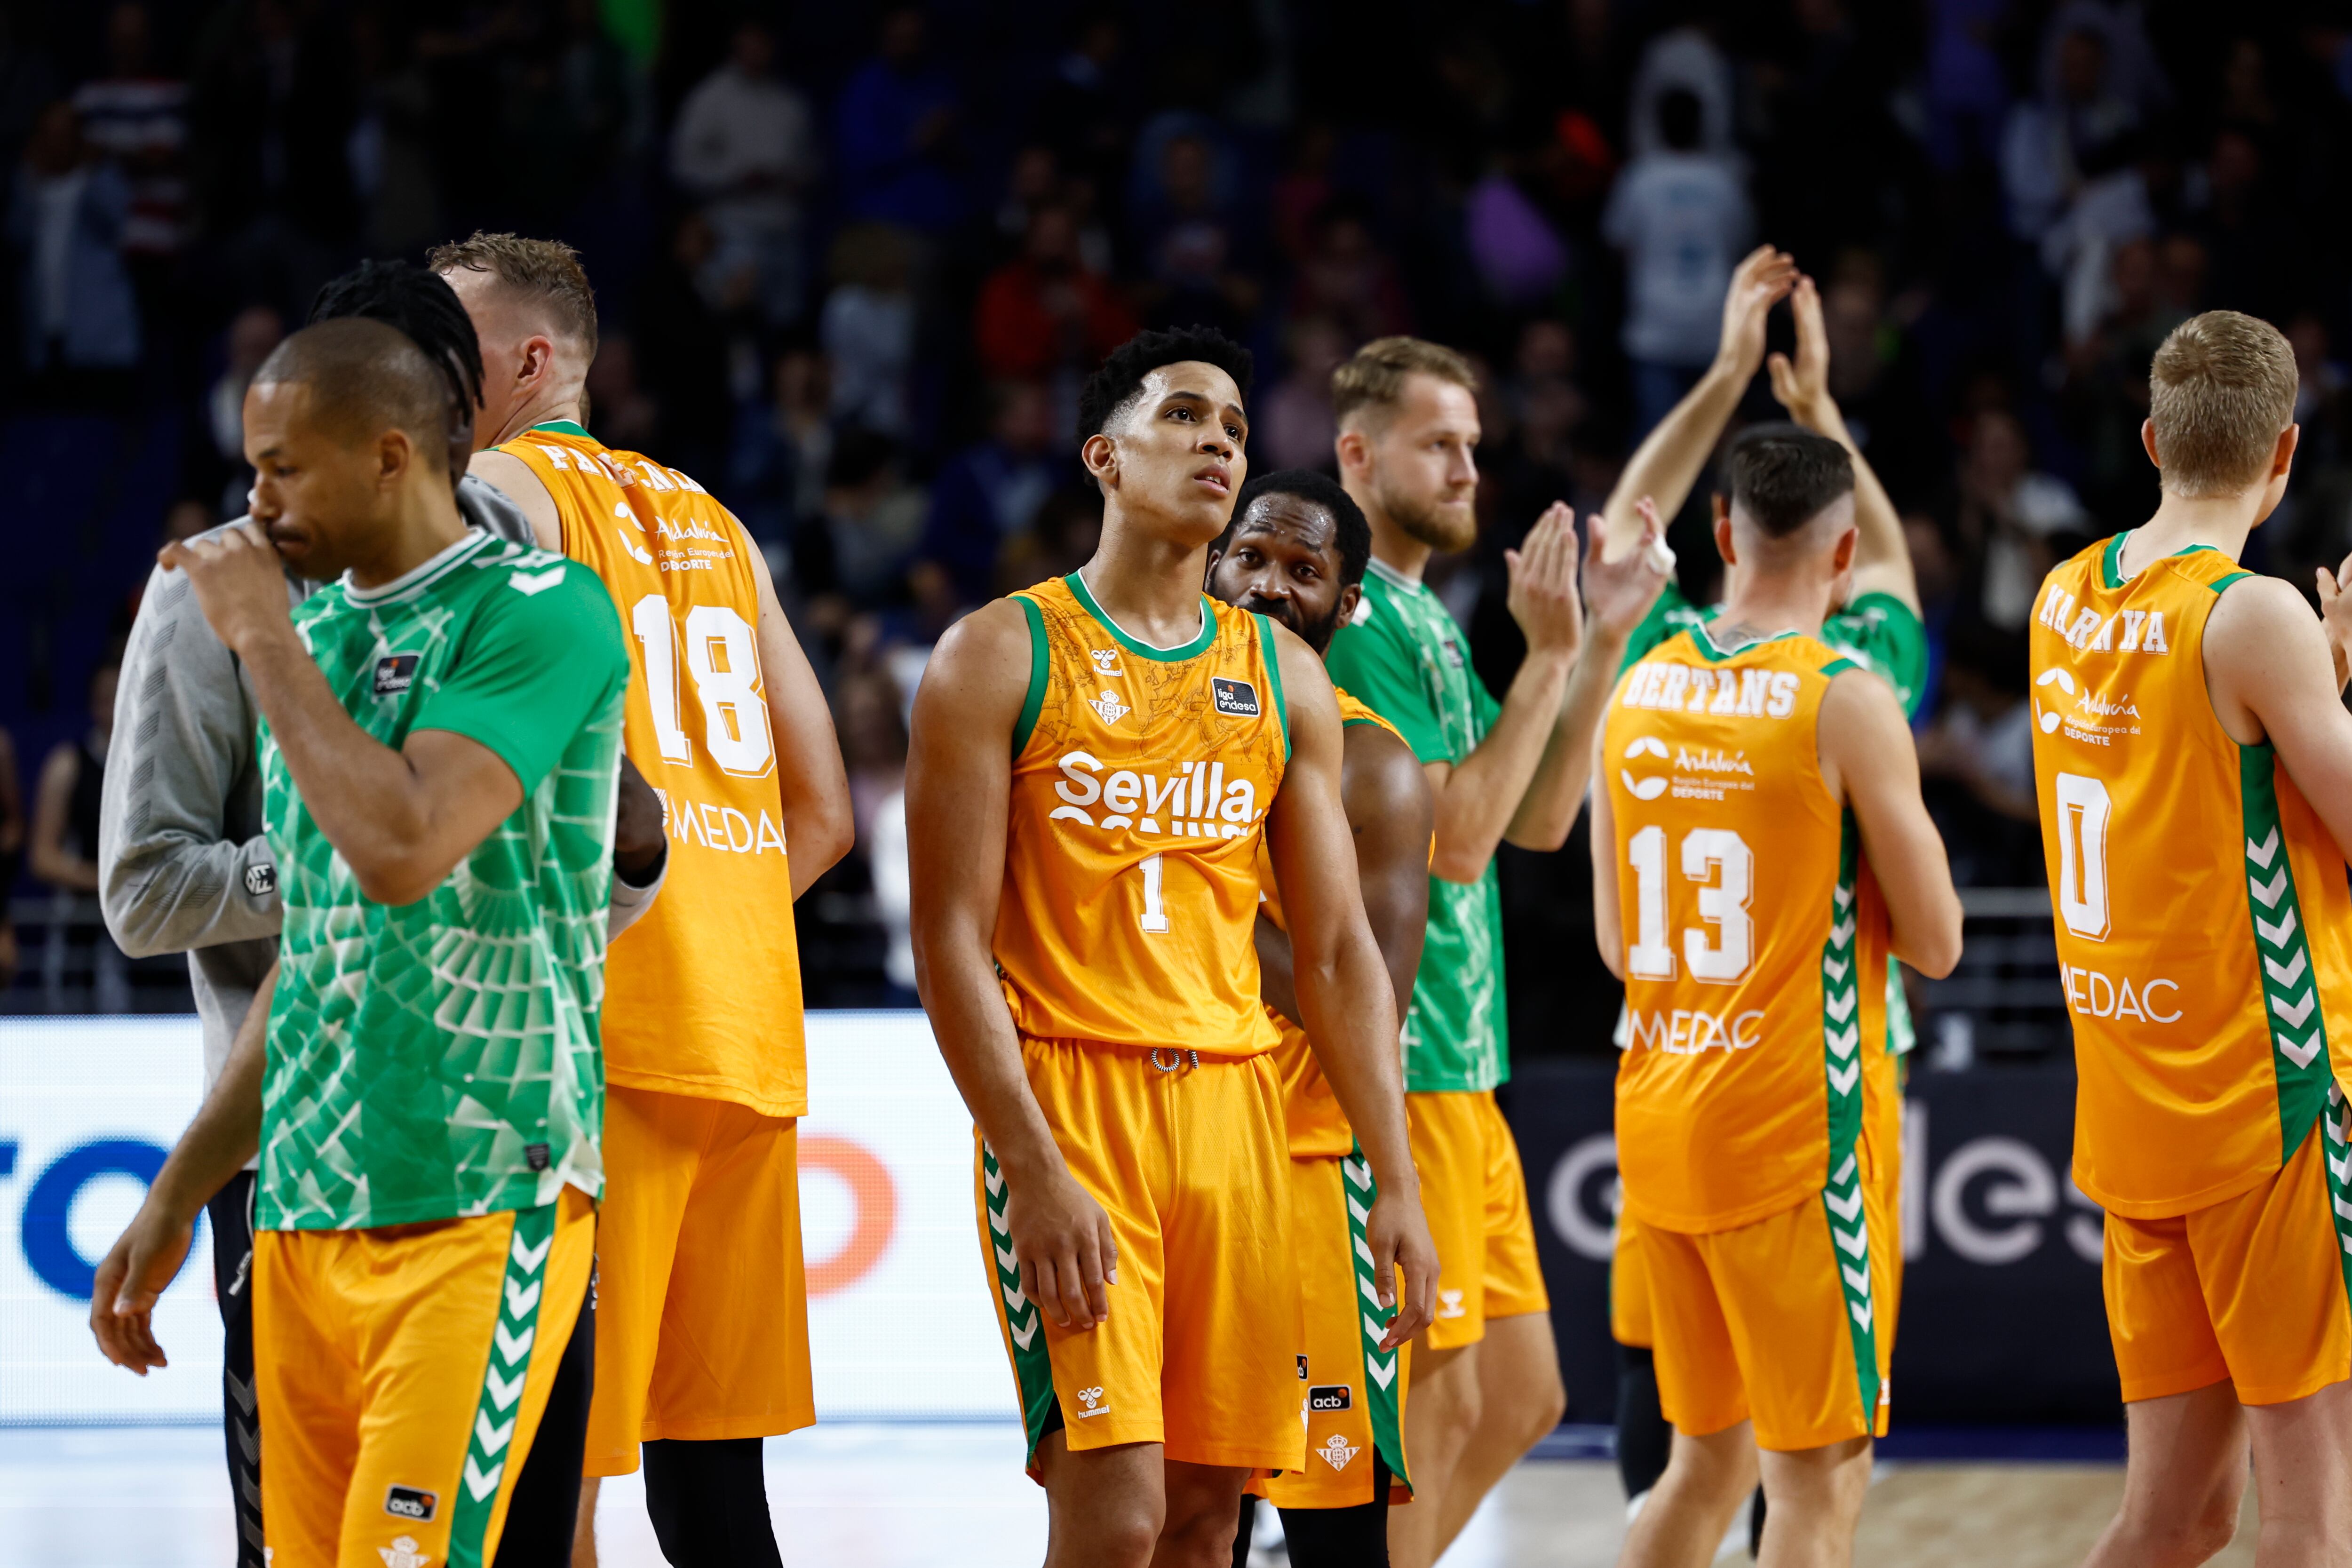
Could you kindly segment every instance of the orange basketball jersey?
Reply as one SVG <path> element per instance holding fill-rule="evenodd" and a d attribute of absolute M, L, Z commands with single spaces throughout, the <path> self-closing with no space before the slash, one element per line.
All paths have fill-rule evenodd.
<path fill-rule="evenodd" d="M 626 1087 L 728 1100 L 775 1117 L 806 1113 L 806 1068 L 791 875 L 757 637 L 760 608 L 752 542 L 731 514 L 688 477 L 636 454 L 610 450 L 573 423 L 540 426 L 498 449 L 523 460 L 547 486 L 562 514 L 564 553 L 594 571 L 611 593 L 630 638 L 633 668 L 626 709 L 626 752 L 664 801 L 671 861 L 661 897 L 608 952 L 602 1027 L 608 1081 Z"/>
<path fill-rule="evenodd" d="M 1032 638 L 1032 680 L 1014 737 L 1004 889 L 992 947 L 1015 1025 L 1024 1036 L 1194 1050 L 1208 1058 L 1246 1058 L 1270 1049 L 1276 1037 L 1262 1005 L 1253 931 L 1260 887 L 1256 859 L 1264 822 L 1289 758 L 1287 723 L 1272 628 L 1265 620 L 1204 597 L 1202 633 L 1181 648 L 1158 649 L 1131 638 L 1103 613 L 1077 573 L 1017 594 Z"/>
<path fill-rule="evenodd" d="M 1726 653 L 1697 626 L 1663 643 L 1622 677 L 1605 721 L 1603 769 L 1614 816 L 1619 913 L 1623 934 L 1629 1039 L 1617 1082 L 1616 1132 L 1626 1209 L 1642 1224 L 1689 1234 L 1727 1230 L 1772 1215 L 1825 1188 L 1850 1184 L 1858 1157 L 1874 1160 L 1864 1135 L 1864 1102 L 1877 1089 L 1861 1046 L 1883 1038 L 1888 921 L 1850 816 L 1822 778 L 1816 741 L 1819 707 L 1833 678 L 1859 668 L 1813 638 L 1790 632 Z"/>
<path fill-rule="evenodd" d="M 2085 1194 L 2130 1219 L 2166 1218 L 2214 1204 L 2257 1185 L 2291 1158 L 2321 1113 L 2331 1079 L 2329 1043 L 2352 1026 L 2352 912 L 2343 854 L 2267 744 L 2241 746 L 2213 715 L 2200 648 L 2207 621 L 2221 595 L 2245 574 L 2230 557 L 2202 547 L 2149 563 L 2126 582 L 2120 574 L 2121 533 L 2060 565 L 2044 580 L 2030 630 L 2037 791 L 2058 952 L 2078 1066 L 2074 1179 Z"/>
<path fill-rule="evenodd" d="M 1302 1028 L 1270 1006 L 1265 1010 L 1280 1037 L 1274 1049 L 1283 1088 L 1286 1126 L 1292 1157 L 1346 1157 L 1355 1146 L 1352 1131 Z M 1342 689 L 1335 688 L 1343 726 L 1374 725 L 1403 740 L 1392 723 Z M 1258 854 L 1262 895 L 1261 910 L 1278 928 L 1287 929 L 1270 858 L 1261 842 Z"/>

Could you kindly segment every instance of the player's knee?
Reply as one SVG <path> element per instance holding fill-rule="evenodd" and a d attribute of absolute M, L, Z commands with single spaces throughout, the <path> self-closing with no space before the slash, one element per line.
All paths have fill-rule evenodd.
<path fill-rule="evenodd" d="M 1103 1564 L 1107 1568 L 1150 1568 L 1162 1534 L 1161 1521 L 1139 1502 L 1098 1515 L 1087 1532 L 1084 1547 L 1068 1557 L 1071 1563 Z"/>
<path fill-rule="evenodd" d="M 1566 1415 L 1567 1396 L 1563 1383 L 1556 1376 L 1532 1383 L 1521 1403 L 1520 1436 L 1526 1447 L 1531 1447 L 1556 1430 Z"/>
<path fill-rule="evenodd" d="M 1203 1568 L 1225 1568 L 1232 1563 L 1234 1543 L 1238 1527 L 1237 1510 L 1229 1503 L 1214 1506 L 1193 1507 L 1169 1518 L 1155 1547 L 1160 1555 L 1155 1560 L 1148 1551 L 1144 1560 Z"/>

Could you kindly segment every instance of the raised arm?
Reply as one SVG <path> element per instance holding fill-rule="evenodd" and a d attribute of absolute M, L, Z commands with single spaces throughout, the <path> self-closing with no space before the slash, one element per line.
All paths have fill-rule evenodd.
<path fill-rule="evenodd" d="M 2288 773 L 2333 835 L 2339 849 L 2352 843 L 2352 720 L 2339 697 L 2328 636 L 2295 591 L 2283 581 L 2259 575 L 2235 581 L 2221 595 L 2209 617 L 2203 640 L 2205 671 L 2213 708 L 2225 731 L 2243 745 L 2270 742 Z M 2329 630 L 2352 618 L 2352 603 L 2331 595 Z"/>
<path fill-rule="evenodd" d="M 992 946 L 1004 876 L 1013 731 L 1027 690 L 1032 657 L 1024 615 L 1011 600 L 1000 600 L 962 619 L 940 641 L 916 696 L 905 792 L 910 891 L 910 931 L 918 988 L 944 1060 L 1008 1184 L 1004 1220 L 1024 1292 L 1059 1326 L 1090 1329 L 1108 1317 L 1107 1282 L 1116 1270 L 1117 1247 L 1108 1214 L 1071 1174 L 1025 1078 L 1017 1035 L 996 975 Z"/>
<path fill-rule="evenodd" d="M 161 1295 L 179 1272 L 192 1241 L 196 1214 L 258 1150 L 267 1030 L 278 970 L 274 963 L 261 981 L 219 1076 L 193 1121 L 160 1169 L 139 1209 L 96 1270 L 91 1298 L 90 1327 L 107 1359 L 143 1376 L 149 1369 L 169 1364 L 152 1334 L 152 1313 Z"/>
<path fill-rule="evenodd" d="M 1724 302 L 1722 330 L 1716 359 L 1693 389 L 1638 446 L 1605 504 L 1605 559 L 1614 562 L 1633 547 L 1643 528 L 1634 502 L 1644 495 L 1653 499 L 1662 517 L 1677 515 L 1764 359 L 1766 324 L 1772 307 L 1790 291 L 1798 276 L 1793 258 L 1768 245 L 1752 250 L 1736 268 Z"/>
<path fill-rule="evenodd" d="M 1888 908 L 1894 954 L 1932 979 L 1948 974 L 1961 953 L 1962 912 L 1943 844 L 1921 796 L 1917 760 L 1905 715 L 1893 689 L 1874 675 L 1854 668 L 1833 678 L 1819 710 L 1817 743 L 1824 782 L 1853 809 L 1864 854 L 1874 870 Z"/>
<path fill-rule="evenodd" d="M 1769 356 L 1769 368 L 1773 394 L 1796 423 L 1840 443 L 1850 455 L 1855 473 L 1855 514 L 1858 536 L 1852 569 L 1853 594 L 1881 592 L 1899 599 L 1916 614 L 1920 608 L 1916 574 L 1899 518 L 1887 492 L 1853 438 L 1827 386 L 1829 353 L 1822 304 L 1813 279 L 1801 277 L 1790 296 L 1798 351 L 1794 359 L 1776 352 Z"/>
<path fill-rule="evenodd" d="M 208 621 L 252 676 L 257 700 L 312 819 L 350 865 L 365 897 L 395 907 L 424 897 L 521 804 L 522 784 L 506 762 L 482 742 L 448 731 L 417 729 L 397 752 L 367 734 L 344 710 L 290 623 L 278 557 L 261 530 L 247 521 L 207 541 L 166 546 L 163 563 L 187 572 Z"/>
<path fill-rule="evenodd" d="M 763 693 L 774 738 L 775 764 L 795 900 L 851 848 L 855 828 L 845 770 L 827 702 L 778 598 L 765 558 L 756 547 L 748 552 L 757 581 L 760 605 L 758 630 Z"/>
<path fill-rule="evenodd" d="M 1293 751 L 1265 822 L 1267 845 L 1290 930 L 1293 980 L 1307 1037 L 1373 1170 L 1379 1192 L 1365 1229 L 1381 1305 L 1398 1307 L 1381 1343 L 1385 1350 L 1402 1343 L 1427 1324 L 1434 1314 L 1437 1258 L 1421 1207 L 1419 1184 L 1409 1145 L 1393 979 L 1367 921 L 1340 787 L 1343 743 L 1337 701 L 1320 660 L 1294 634 L 1276 628 Z"/>

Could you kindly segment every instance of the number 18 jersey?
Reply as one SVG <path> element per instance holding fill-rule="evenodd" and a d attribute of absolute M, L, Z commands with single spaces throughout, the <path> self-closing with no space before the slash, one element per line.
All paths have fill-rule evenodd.
<path fill-rule="evenodd" d="M 760 605 L 752 542 L 730 512 L 688 477 L 636 454 L 607 448 L 574 423 L 541 425 L 499 448 L 525 462 L 546 486 L 562 513 L 564 553 L 592 569 L 610 591 L 628 638 L 633 667 L 626 709 L 626 753 L 663 799 L 670 863 L 661 898 L 609 951 L 604 1033 L 608 1080 L 619 1086 L 740 1103 L 770 1117 L 806 1114 L 806 1065 L 790 865 L 757 637 Z"/>
<path fill-rule="evenodd" d="M 1158 649 L 1127 636 L 1099 606 L 1078 574 L 1015 595 L 1031 631 L 1032 679 L 1014 735 L 1004 884 L 992 949 L 1015 1026 L 1026 1037 L 1190 1050 L 1218 1058 L 1251 1058 L 1273 1047 L 1277 1036 L 1260 1002 L 1254 931 L 1259 898 L 1258 844 L 1289 755 L 1287 723 L 1274 636 L 1266 619 L 1202 597 L 1202 630 L 1183 647 Z"/>
<path fill-rule="evenodd" d="M 1852 1185 L 1864 1147 L 1864 1100 L 1887 1088 L 1868 1076 L 1890 1059 L 1860 1045 L 1883 1037 L 1888 921 L 1851 817 L 1820 774 L 1817 746 L 1818 710 L 1833 678 L 1858 668 L 1813 638 L 1790 632 L 1727 653 L 1700 625 L 1665 641 L 1622 676 L 1605 719 L 1602 767 L 1612 809 L 1629 1038 L 1617 1081 L 1616 1132 L 1626 1207 L 1641 1224 L 1696 1235 L 1731 1229 L 1770 1216 L 1830 1187 L 1832 1201 Z"/>
<path fill-rule="evenodd" d="M 2330 1045 L 2352 1026 L 2352 906 L 2342 853 L 2268 745 L 2239 745 L 2211 711 L 2201 641 L 2219 597 L 2246 574 L 2231 558 L 2203 546 L 2152 562 L 2124 578 L 2121 533 L 2056 567 L 2043 582 L 2030 632 L 2036 784 L 2060 967 L 2078 1062 L 2074 1179 L 2085 1195 L 2127 1219 L 2164 1218 L 2208 1206 L 2258 1185 L 2296 1151 L 2321 1112 L 2330 1080 Z"/>

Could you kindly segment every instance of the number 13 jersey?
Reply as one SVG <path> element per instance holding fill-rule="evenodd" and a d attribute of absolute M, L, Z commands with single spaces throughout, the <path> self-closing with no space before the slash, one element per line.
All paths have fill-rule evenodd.
<path fill-rule="evenodd" d="M 670 862 L 661 898 L 609 951 L 604 1029 L 608 1080 L 620 1086 L 740 1103 L 770 1117 L 806 1114 L 806 1067 L 791 874 L 757 637 L 760 605 L 751 540 L 728 510 L 690 479 L 637 454 L 607 449 L 575 423 L 541 425 L 499 449 L 524 461 L 545 484 L 562 513 L 564 553 L 590 567 L 611 592 L 629 642 L 633 668 L 626 702 L 626 752 L 664 802 Z"/>
<path fill-rule="evenodd" d="M 1891 1090 L 1891 1058 L 1874 1047 L 1884 1032 L 1887 917 L 1850 816 L 1822 777 L 1817 751 L 1818 710 L 1834 677 L 1860 668 L 1811 637 L 1790 632 L 1725 653 L 1704 625 L 1668 639 L 1621 678 L 1605 721 L 1602 766 L 1614 819 L 1615 880 L 1624 949 L 1628 1039 L 1617 1079 L 1616 1131 L 1626 1208 L 1643 1224 L 1696 1235 L 1731 1229 L 1776 1215 L 1822 1190 L 1852 1187 L 1857 1161 L 1889 1157 L 1867 1147 L 1864 1102 Z"/>
<path fill-rule="evenodd" d="M 1287 722 L 1272 628 L 1265 618 L 1203 598 L 1201 635 L 1177 649 L 1151 648 L 1117 627 L 1076 574 L 1016 594 L 1031 633 L 1031 681 L 1014 736 L 1003 891 L 992 948 L 1014 1024 L 1023 1036 L 1191 1050 L 1219 1058 L 1250 1058 L 1272 1048 L 1278 1037 L 1261 1004 L 1254 936 L 1260 886 L 1256 858 L 1265 819 L 1289 758 Z"/>
<path fill-rule="evenodd" d="M 2119 569 L 2126 532 L 2085 550 L 2044 578 L 2030 629 L 2035 783 L 2061 970 L 2078 1068 L 2074 1179 L 2084 1193 L 2109 1211 L 2135 1220 L 2175 1216 L 2248 1191 L 2279 1170 L 2309 1133 L 2328 1095 L 2331 1043 L 2352 1025 L 2352 909 L 2342 853 L 2267 744 L 2239 745 L 2212 713 L 2202 656 L 2203 633 L 2219 597 L 2246 574 L 2229 557 L 2204 546 L 2151 562 L 2126 581 Z"/>

